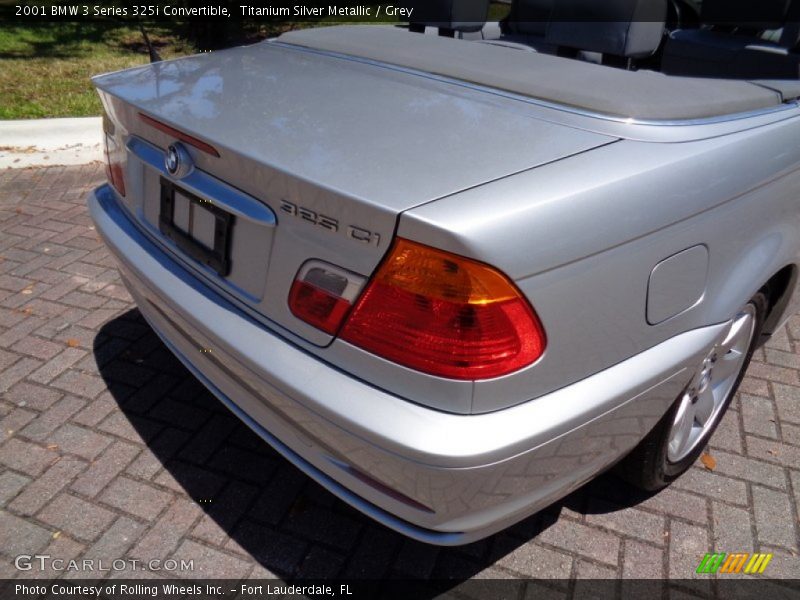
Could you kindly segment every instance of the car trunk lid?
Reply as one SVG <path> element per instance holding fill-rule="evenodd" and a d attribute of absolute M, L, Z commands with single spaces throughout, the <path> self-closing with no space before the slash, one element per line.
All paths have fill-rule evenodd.
<path fill-rule="evenodd" d="M 388 249 L 400 212 L 454 193 L 609 143 L 612 138 L 531 117 L 524 103 L 418 74 L 269 42 L 246 47 L 149 65 L 95 78 L 112 128 L 127 153 L 125 201 L 134 217 L 168 248 L 191 263 L 196 260 L 167 238 L 159 223 L 165 181 L 222 209 L 259 204 L 275 216 L 272 223 L 237 215 L 231 230 L 231 273 L 225 276 L 204 266 L 197 271 L 226 290 L 258 314 L 313 343 L 325 346 L 332 337 L 295 318 L 286 303 L 291 283 L 303 263 L 311 259 L 326 261 L 368 277 Z M 181 142 L 207 186 L 200 189 L 190 179 L 171 176 L 159 163 L 174 143 Z"/>

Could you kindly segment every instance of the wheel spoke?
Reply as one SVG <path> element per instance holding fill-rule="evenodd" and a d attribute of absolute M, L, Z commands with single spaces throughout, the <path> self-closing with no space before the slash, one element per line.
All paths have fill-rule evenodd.
<path fill-rule="evenodd" d="M 699 394 L 694 405 L 694 421 L 702 428 L 709 420 L 714 412 L 715 406 L 715 399 L 711 385 L 708 385 L 703 392 Z"/>
<path fill-rule="evenodd" d="M 729 377 L 737 375 L 741 367 L 742 360 L 743 358 L 741 353 L 735 350 L 733 350 L 717 360 L 714 366 L 713 377 L 714 381 L 718 383 L 722 382 L 728 379 Z"/>
<path fill-rule="evenodd" d="M 677 455 L 683 453 L 684 447 L 689 439 L 695 418 L 694 406 L 691 400 L 691 397 L 688 392 L 683 397 L 681 406 L 678 411 L 674 420 L 670 438 L 670 449 L 672 454 Z"/>
<path fill-rule="evenodd" d="M 752 318 L 749 314 L 745 313 L 734 320 L 724 340 L 719 345 L 719 356 L 727 355 L 730 351 L 735 350 L 742 351 L 741 345 L 745 344 L 744 350 L 749 342 L 749 329 L 751 326 Z"/>

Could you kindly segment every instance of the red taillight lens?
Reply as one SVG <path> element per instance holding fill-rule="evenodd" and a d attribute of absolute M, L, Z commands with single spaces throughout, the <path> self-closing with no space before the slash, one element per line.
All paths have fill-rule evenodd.
<path fill-rule="evenodd" d="M 330 334 L 334 335 L 351 305 L 349 302 L 334 296 L 308 283 L 296 280 L 291 287 L 289 303 L 293 314 L 312 325 Z"/>
<path fill-rule="evenodd" d="M 292 313 L 299 318 L 317 328 L 332 335 L 336 333 L 349 310 L 355 298 L 363 286 L 364 278 L 324 262 L 314 260 L 306 263 L 302 266 L 291 288 L 289 298 L 289 306 Z"/>
<path fill-rule="evenodd" d="M 124 197 L 126 194 L 124 176 L 121 162 L 122 158 L 116 142 L 113 136 L 105 132 L 105 145 L 104 152 L 106 160 L 106 174 L 109 181 L 119 194 Z"/>
<path fill-rule="evenodd" d="M 544 331 L 532 308 L 513 283 L 502 274 L 488 265 L 403 239 L 398 239 L 344 325 L 340 336 L 345 340 L 392 361 L 433 375 L 460 380 L 486 379 L 511 373 L 533 363 L 542 355 L 546 343 Z"/>

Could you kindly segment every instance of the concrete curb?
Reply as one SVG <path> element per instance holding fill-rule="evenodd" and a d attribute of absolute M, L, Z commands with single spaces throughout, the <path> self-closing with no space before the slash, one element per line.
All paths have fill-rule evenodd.
<path fill-rule="evenodd" d="M 102 117 L 88 117 L 86 118 L 68 118 L 29 120 L 12 120 L 0 121 L 0 168 L 20 168 L 38 166 L 71 165 L 80 165 L 103 160 L 102 131 Z"/>

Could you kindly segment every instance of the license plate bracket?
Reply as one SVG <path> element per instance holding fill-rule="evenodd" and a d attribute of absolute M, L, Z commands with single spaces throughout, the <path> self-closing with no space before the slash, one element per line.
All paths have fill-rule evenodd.
<path fill-rule="evenodd" d="M 223 277 L 229 274 L 231 266 L 229 251 L 234 221 L 234 215 L 176 185 L 167 179 L 162 177 L 160 182 L 161 190 L 159 224 L 159 230 L 189 256 L 202 264 L 206 265 Z"/>

